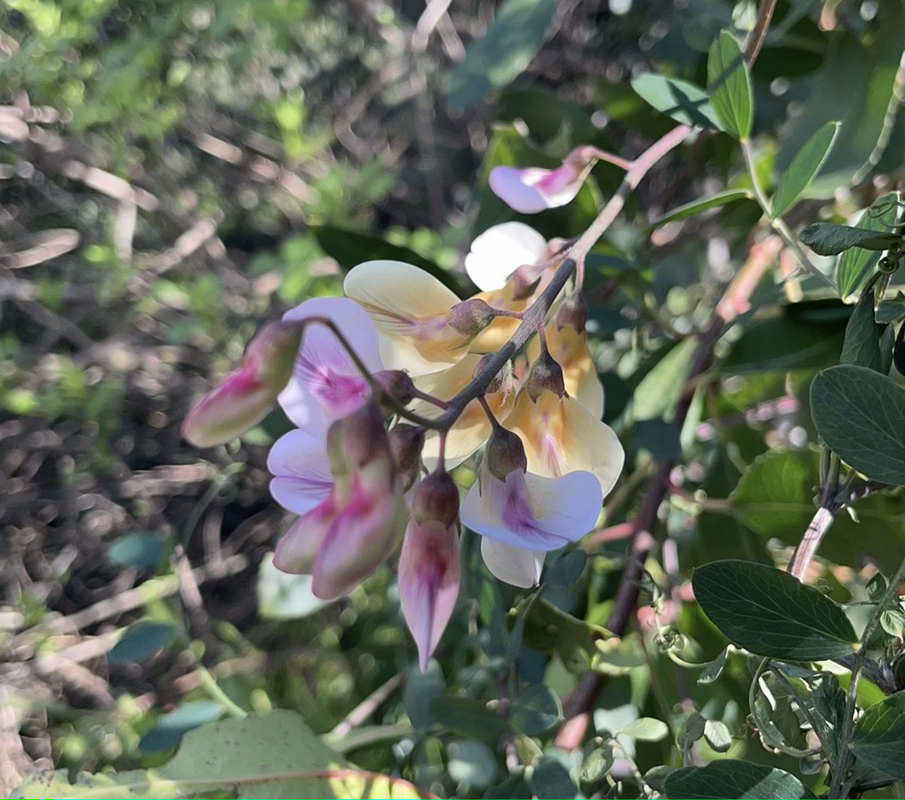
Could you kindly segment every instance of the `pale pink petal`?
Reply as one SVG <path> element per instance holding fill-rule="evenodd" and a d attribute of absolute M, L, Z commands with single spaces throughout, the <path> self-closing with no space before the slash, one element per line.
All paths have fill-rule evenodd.
<path fill-rule="evenodd" d="M 461 508 L 461 519 L 464 524 L 479 534 L 516 547 L 540 551 L 557 549 L 582 537 L 595 526 L 602 504 L 602 495 L 597 477 L 587 472 L 575 472 L 556 478 L 546 478 L 517 470 L 510 472 L 505 482 L 496 479 L 485 470 L 468 492 Z"/>
<path fill-rule="evenodd" d="M 523 588 L 531 588 L 539 584 L 545 556 L 544 551 L 535 551 L 509 545 L 486 537 L 482 537 L 481 544 L 481 552 L 485 564 L 493 575 L 508 584 Z"/>
<path fill-rule="evenodd" d="M 441 522 L 430 520 L 420 526 L 413 520 L 408 524 L 400 555 L 398 581 L 400 600 L 404 616 L 418 648 L 420 669 L 424 672 L 455 607 L 459 589 L 460 567 L 457 524 L 446 528 Z"/>
<path fill-rule="evenodd" d="M 245 367 L 228 376 L 193 408 L 186 417 L 182 426 L 182 436 L 195 447 L 211 447 L 228 442 L 246 432 L 259 423 L 274 408 L 274 392 L 262 386 L 249 368 Z"/>
<path fill-rule="evenodd" d="M 367 382 L 344 347 L 330 329 L 320 323 L 311 323 L 305 330 L 291 381 L 280 394 L 279 401 L 288 417 L 297 425 L 317 436 L 323 436 L 330 421 L 347 415 L 364 404 L 371 394 Z M 379 339 L 374 324 L 358 304 L 346 298 L 324 297 L 306 301 L 284 315 L 284 320 L 295 320 L 313 317 L 326 317 L 334 322 L 370 371 L 375 372 L 384 369 L 379 352 Z"/>
<path fill-rule="evenodd" d="M 474 240 L 468 253 L 465 258 L 465 267 L 468 274 L 477 287 L 483 291 L 490 291 L 502 288 L 511 274 L 522 265 L 534 265 L 540 261 L 546 250 L 546 241 L 543 236 L 525 224 L 518 222 L 507 222 L 488 229 Z"/>
<path fill-rule="evenodd" d="M 316 506 L 329 496 L 333 484 L 324 441 L 303 430 L 293 430 L 281 437 L 272 447 L 268 456 L 267 469 L 275 476 L 270 484 L 270 491 L 275 500 L 286 509 L 302 515 Z"/>
<path fill-rule="evenodd" d="M 312 569 L 312 593 L 323 599 L 333 599 L 347 594 L 359 583 L 374 572 L 386 559 L 397 543 L 402 533 L 407 512 L 400 491 L 371 491 L 361 483 L 356 475 L 351 495 L 334 519 L 318 553 Z"/>
<path fill-rule="evenodd" d="M 520 213 L 537 213 L 546 209 L 562 206 L 570 202 L 579 192 L 586 176 L 587 169 L 579 174 L 571 165 L 564 164 L 557 169 L 498 167 L 491 170 L 489 181 L 492 191 L 512 208 Z"/>
<path fill-rule="evenodd" d="M 274 551 L 273 564 L 279 570 L 293 574 L 311 574 L 318 553 L 323 543 L 336 512 L 335 503 L 332 496 L 295 521 L 280 539 Z"/>

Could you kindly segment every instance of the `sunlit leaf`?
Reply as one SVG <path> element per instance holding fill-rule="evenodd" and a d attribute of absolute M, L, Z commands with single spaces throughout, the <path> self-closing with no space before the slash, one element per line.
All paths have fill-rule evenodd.
<path fill-rule="evenodd" d="M 743 55 L 735 38 L 727 31 L 722 31 L 711 47 L 708 57 L 707 72 L 711 106 L 723 129 L 728 133 L 743 141 L 749 137 L 753 118 L 753 96 L 750 79 Z"/>
<path fill-rule="evenodd" d="M 824 125 L 804 144 L 790 164 L 782 173 L 772 199 L 772 216 L 775 218 L 780 216 L 791 207 L 813 179 L 828 156 L 839 129 L 839 122 L 829 122 Z"/>
<path fill-rule="evenodd" d="M 707 93 L 699 87 L 686 81 L 649 73 L 633 78 L 631 85 L 635 92 L 656 109 L 668 115 L 677 121 L 691 125 L 710 128 L 720 128 L 709 101 Z"/>

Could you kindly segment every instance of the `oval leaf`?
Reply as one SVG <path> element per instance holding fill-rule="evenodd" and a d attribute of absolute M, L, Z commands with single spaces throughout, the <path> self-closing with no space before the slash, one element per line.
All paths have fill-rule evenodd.
<path fill-rule="evenodd" d="M 654 718 L 646 717 L 642 717 L 621 728 L 617 733 L 623 735 L 642 741 L 659 741 L 665 738 L 669 734 L 669 729 L 665 722 Z"/>
<path fill-rule="evenodd" d="M 849 365 L 840 365 L 818 373 L 811 385 L 810 395 L 812 416 L 818 431 L 828 446 L 844 461 L 871 480 L 896 485 L 905 484 L 905 390 L 887 377 L 864 367 Z"/>
<path fill-rule="evenodd" d="M 842 253 L 837 266 L 837 284 L 840 297 L 844 299 L 854 292 L 867 276 L 869 269 L 878 259 L 876 252 L 859 248 L 853 248 Z M 896 224 L 899 207 L 899 192 L 893 192 L 880 196 L 861 217 L 855 227 L 861 229 L 886 233 Z"/>
<path fill-rule="evenodd" d="M 108 557 L 115 563 L 124 567 L 135 567 L 145 569 L 156 567 L 162 558 L 164 550 L 164 542 L 152 534 L 135 533 L 123 536 L 112 543 L 108 551 Z"/>
<path fill-rule="evenodd" d="M 665 783 L 666 796 L 674 800 L 681 798 L 698 798 L 702 800 L 720 800 L 727 798 L 774 800 L 814 798 L 813 794 L 794 776 L 782 770 L 740 760 L 726 759 L 714 762 L 704 767 L 689 767 L 676 770 L 667 777 Z"/>
<path fill-rule="evenodd" d="M 528 684 L 520 688 L 517 699 L 513 704 L 512 711 L 509 722 L 514 730 L 529 736 L 539 735 L 549 730 L 559 723 L 562 718 L 562 709 L 558 696 L 546 686 L 539 684 Z"/>
<path fill-rule="evenodd" d="M 780 178 L 772 202 L 772 218 L 778 217 L 791 207 L 817 174 L 830 151 L 839 129 L 839 122 L 829 122 L 824 125 L 804 144 Z"/>
<path fill-rule="evenodd" d="M 902 241 L 902 237 L 894 234 L 879 232 L 830 223 L 815 223 L 808 226 L 801 231 L 799 238 L 817 254 L 825 256 L 836 255 L 851 248 L 856 247 L 874 251 L 886 250 L 894 244 Z"/>
<path fill-rule="evenodd" d="M 750 78 L 742 53 L 736 40 L 728 31 L 722 31 L 711 47 L 708 58 L 708 86 L 712 108 L 723 129 L 743 141 L 749 137 L 753 118 L 753 104 Z"/>
<path fill-rule="evenodd" d="M 696 599 L 705 613 L 729 640 L 757 655 L 800 661 L 836 658 L 851 654 L 858 641 L 851 624 L 840 607 L 813 587 L 803 585 L 793 576 L 771 567 L 749 562 L 729 560 L 709 563 L 697 569 L 693 576 L 693 586 Z"/>
<path fill-rule="evenodd" d="M 506 0 L 485 35 L 469 47 L 464 58 L 451 72 L 446 95 L 447 105 L 451 108 L 466 110 L 478 104 L 494 91 L 507 85 L 524 70 L 540 48 L 558 6 L 558 0 Z"/>
<path fill-rule="evenodd" d="M 708 99 L 707 93 L 699 87 L 686 81 L 649 73 L 636 77 L 630 83 L 635 92 L 653 107 L 680 122 L 691 125 L 719 129 L 719 124 Z"/>
<path fill-rule="evenodd" d="M 905 779 L 905 692 L 900 692 L 867 709 L 864 715 L 855 725 L 851 746 L 855 755 L 866 763 L 898 780 Z"/>
<path fill-rule="evenodd" d="M 879 342 L 883 329 L 875 323 L 873 292 L 868 291 L 863 293 L 847 323 L 841 356 L 840 363 L 862 366 L 878 372 L 882 372 L 882 362 Z"/>
<path fill-rule="evenodd" d="M 116 663 L 138 662 L 147 658 L 170 642 L 177 634 L 177 629 L 170 623 L 141 622 L 129 627 L 126 632 L 113 647 L 108 654 L 108 661 Z"/>

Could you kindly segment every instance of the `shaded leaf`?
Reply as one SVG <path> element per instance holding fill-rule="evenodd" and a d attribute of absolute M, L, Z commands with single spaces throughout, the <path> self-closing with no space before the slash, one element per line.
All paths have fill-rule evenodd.
<path fill-rule="evenodd" d="M 821 372 L 815 377 L 811 387 L 811 409 L 815 425 L 827 445 L 844 461 L 870 479 L 889 484 L 905 484 L 905 390 L 887 377 L 864 367 L 849 365 L 841 365 Z"/>
<path fill-rule="evenodd" d="M 546 32 L 558 6 L 558 0 L 506 0 L 500 8 L 493 22 L 484 35 L 467 49 L 465 57 L 450 73 L 446 94 L 447 107 L 466 110 L 478 104 L 494 91 L 507 85 L 524 70 L 543 44 Z"/>
<path fill-rule="evenodd" d="M 847 323 L 841 356 L 840 363 L 862 366 L 878 372 L 882 371 L 881 355 L 879 341 L 882 330 L 875 322 L 873 292 L 864 292 Z"/>
<path fill-rule="evenodd" d="M 740 760 L 727 759 L 714 762 L 704 767 L 688 767 L 676 770 L 667 777 L 665 782 L 666 796 L 674 800 L 685 798 L 697 798 L 701 800 L 722 800 L 728 798 L 770 800 L 785 800 L 809 798 L 815 797 L 796 777 L 782 770 Z"/>
<path fill-rule="evenodd" d="M 681 444 L 678 430 L 674 424 L 660 419 L 638 420 L 634 425 L 634 437 L 637 444 L 646 449 L 658 458 L 666 460 L 677 460 L 681 455 Z"/>
<path fill-rule="evenodd" d="M 902 237 L 897 235 L 830 223 L 814 223 L 803 229 L 799 235 L 801 240 L 816 253 L 825 256 L 837 255 L 848 249 L 855 247 L 876 251 L 886 250 L 893 245 L 902 241 Z"/>
<path fill-rule="evenodd" d="M 881 771 L 898 780 L 905 779 L 905 692 L 899 692 L 866 709 L 863 717 L 855 724 L 851 743 L 851 747 L 856 756 L 872 767 Z"/>
<path fill-rule="evenodd" d="M 706 724 L 706 720 L 700 713 L 695 711 L 686 717 L 682 722 L 677 737 L 677 743 L 680 747 L 685 748 L 689 747 L 704 736 Z"/>
<path fill-rule="evenodd" d="M 803 145 L 790 164 L 782 173 L 772 199 L 772 218 L 779 217 L 794 204 L 810 183 L 828 156 L 839 129 L 839 123 L 834 121 L 825 124 Z"/>
<path fill-rule="evenodd" d="M 588 753 L 583 762 L 580 777 L 581 783 L 595 785 L 602 781 L 613 766 L 615 760 L 612 741 L 595 747 Z"/>
<path fill-rule="evenodd" d="M 173 640 L 178 634 L 177 628 L 170 623 L 140 622 L 129 627 L 126 632 L 113 647 L 108 654 L 108 660 L 115 663 L 137 662 L 147 658 Z"/>
<path fill-rule="evenodd" d="M 208 699 L 184 703 L 178 708 L 161 716 L 149 730 L 143 735 L 138 744 L 138 750 L 143 753 L 163 752 L 178 745 L 185 734 L 192 730 L 217 719 L 223 714 L 223 708 L 220 703 Z"/>
<path fill-rule="evenodd" d="M 742 53 L 736 40 L 728 31 L 722 31 L 709 50 L 707 70 L 711 106 L 723 129 L 728 133 L 743 141 L 749 137 L 753 118 L 753 97 L 750 78 Z"/>
<path fill-rule="evenodd" d="M 448 748 L 449 758 L 447 769 L 451 778 L 461 786 L 468 787 L 485 788 L 493 781 L 497 774 L 497 766 L 495 754 L 485 743 L 474 740 L 461 740 L 450 743 Z"/>
<path fill-rule="evenodd" d="M 545 759 L 535 768 L 530 780 L 530 785 L 534 795 L 539 800 L 554 800 L 558 798 L 574 798 L 577 794 L 577 788 L 571 778 L 567 769 L 558 761 L 551 759 Z"/>
<path fill-rule="evenodd" d="M 900 291 L 895 298 L 882 300 L 876 310 L 875 319 L 878 324 L 887 324 L 897 322 L 905 317 L 905 296 Z"/>
<path fill-rule="evenodd" d="M 705 613 L 730 641 L 758 655 L 802 661 L 835 658 L 851 654 L 856 646 L 857 638 L 850 622 L 840 607 L 813 587 L 804 585 L 791 575 L 768 566 L 747 562 L 729 560 L 709 563 L 695 570 L 692 581 L 696 599 Z"/>
<path fill-rule="evenodd" d="M 445 691 L 445 683 L 441 668 L 436 659 L 431 659 L 428 663 L 428 669 L 423 673 L 415 664 L 408 670 L 403 695 L 403 705 L 413 727 L 417 730 L 426 730 L 430 727 L 434 720 L 429 708 L 430 702 L 434 699 L 443 695 Z"/>
<path fill-rule="evenodd" d="M 676 121 L 691 125 L 710 128 L 720 128 L 706 92 L 699 87 L 686 81 L 649 73 L 634 78 L 631 82 L 632 89 L 654 108 L 668 115 Z"/>
<path fill-rule="evenodd" d="M 836 272 L 836 279 L 840 297 L 845 299 L 860 286 L 879 257 L 878 252 L 857 248 L 852 248 L 842 253 L 839 259 Z M 897 191 L 880 196 L 862 215 L 855 227 L 866 230 L 888 233 L 896 222 L 899 210 L 898 201 L 899 195 Z M 882 322 L 878 315 L 877 322 Z"/>
<path fill-rule="evenodd" d="M 108 557 L 115 563 L 124 567 L 133 567 L 145 569 L 156 567 L 160 562 L 164 552 L 164 542 L 154 534 L 135 533 L 122 536 L 112 543 L 108 550 Z"/>
<path fill-rule="evenodd" d="M 558 724 L 562 718 L 562 709 L 558 696 L 546 686 L 541 684 L 526 684 L 519 689 L 517 700 L 513 704 L 509 723 L 515 731 L 531 736 L 535 736 L 546 732 Z"/>
<path fill-rule="evenodd" d="M 675 208 L 660 217 L 649 225 L 646 230 L 650 231 L 669 222 L 681 220 L 698 215 L 712 209 L 740 200 L 753 200 L 753 194 L 750 190 L 740 189 L 732 189 L 696 200 Z"/>
<path fill-rule="evenodd" d="M 636 420 L 649 420 L 663 417 L 667 412 L 671 411 L 683 388 L 696 345 L 692 338 L 688 338 L 672 347 L 641 380 L 634 391 L 632 412 Z"/>
<path fill-rule="evenodd" d="M 506 729 L 506 722 L 499 714 L 480 701 L 468 698 L 449 696 L 443 696 L 431 700 L 429 705 L 430 713 L 434 721 L 466 737 L 487 740 L 497 740 Z"/>

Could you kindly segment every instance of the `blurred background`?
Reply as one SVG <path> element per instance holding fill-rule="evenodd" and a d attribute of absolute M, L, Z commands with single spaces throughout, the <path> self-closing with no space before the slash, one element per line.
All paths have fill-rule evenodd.
<path fill-rule="evenodd" d="M 309 296 L 339 293 L 345 269 L 374 257 L 398 258 L 441 273 L 467 294 L 462 260 L 474 235 L 513 215 L 486 191 L 486 173 L 494 163 L 553 164 L 578 143 L 592 143 L 632 157 L 673 124 L 631 92 L 629 77 L 654 68 L 704 83 L 706 51 L 718 30 L 753 16 L 754 4 L 708 0 L 508 1 L 523 18 L 524 41 L 498 42 L 484 62 L 462 62 L 467 48 L 487 32 L 498 8 L 489 0 L 269 0 L 4 0 L 0 13 L 0 793 L 37 767 L 128 768 L 169 754 L 183 732 L 224 713 L 209 684 L 244 708 L 294 707 L 318 733 L 328 733 L 377 688 L 394 693 L 414 656 L 387 568 L 346 601 L 322 609 L 303 580 L 276 574 L 266 559 L 288 520 L 267 494 L 266 447 L 289 426 L 278 412 L 234 445 L 200 452 L 180 440 L 179 424 L 194 400 L 240 361 L 245 344 L 259 327 Z M 589 267 L 596 347 L 608 392 L 606 419 L 614 424 L 655 361 L 697 322 L 746 254 L 745 240 L 761 212 L 747 199 L 731 205 L 716 227 L 711 218 L 660 234 L 652 254 L 646 224 L 670 208 L 738 182 L 738 156 L 725 136 L 695 142 L 671 170 L 654 173 Z M 787 162 L 813 125 L 844 112 L 855 121 L 833 153 L 822 195 L 800 213 L 800 222 L 831 200 L 842 214 L 868 205 L 884 186 L 855 179 L 853 191 L 836 192 L 874 157 L 878 174 L 901 175 L 905 129 L 888 111 L 902 48 L 901 26 L 879 24 L 877 2 L 781 2 L 775 30 L 755 68 L 759 134 L 767 138 L 765 176 Z M 778 331 L 775 345 L 793 351 L 773 372 L 751 340 L 735 359 L 735 370 L 758 373 L 756 383 L 738 384 L 728 414 L 796 391 L 779 370 L 815 367 L 838 354 L 841 317 L 798 319 L 795 337 Z M 581 233 L 620 174 L 603 164 L 573 205 L 529 221 L 547 236 Z M 728 450 L 742 459 L 806 436 L 803 424 L 780 409 L 758 435 Z M 474 634 L 475 612 L 470 605 L 454 618 L 447 640 L 469 642 L 462 652 L 439 651 L 447 669 L 464 669 L 487 642 Z M 389 754 L 383 730 L 353 754 L 361 765 L 382 770 L 411 754 Z M 459 788 L 486 786 L 500 774 L 479 750 Z M 765 543 L 738 522 L 750 558 L 766 559 Z M 724 497 L 740 474 L 730 457 L 720 468 Z M 399 694 L 378 716 L 389 724 L 404 718 Z M 433 756 L 429 745 L 423 756 L 426 781 L 447 756 Z M 417 691 L 443 692 L 443 677 L 434 673 Z M 604 569 L 596 594 L 605 599 L 615 586 Z M 477 669 L 465 682 L 491 680 Z"/>

